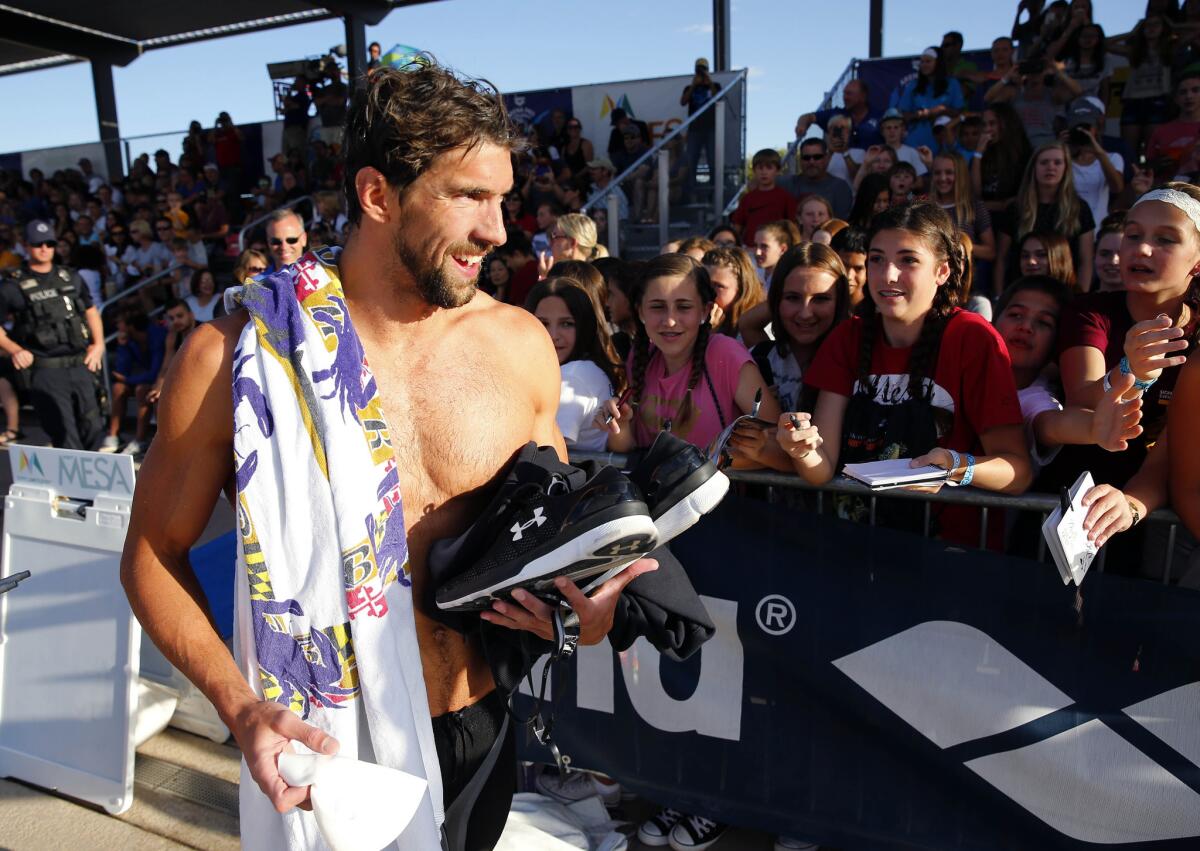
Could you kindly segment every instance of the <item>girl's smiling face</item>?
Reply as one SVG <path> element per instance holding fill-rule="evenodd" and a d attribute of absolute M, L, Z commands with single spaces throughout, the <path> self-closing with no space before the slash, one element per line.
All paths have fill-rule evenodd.
<path fill-rule="evenodd" d="M 1134 206 L 1127 215 L 1119 251 L 1121 276 L 1125 289 L 1132 293 L 1165 293 L 1176 296 L 1186 293 L 1192 279 L 1200 270 L 1200 237 L 1197 227 L 1185 213 L 1172 205 L 1161 201 L 1147 201 Z"/>
<path fill-rule="evenodd" d="M 657 277 L 648 281 L 638 307 L 638 313 L 651 342 L 661 351 L 668 362 L 683 362 L 690 356 L 695 345 L 701 325 L 710 314 L 711 304 L 703 302 L 695 282 L 691 275 L 680 277 Z"/>
<path fill-rule="evenodd" d="M 789 273 L 783 283 L 783 289 L 779 309 L 784 331 L 791 342 L 797 346 L 806 347 L 814 344 L 833 326 L 836 310 L 836 278 L 826 270 L 813 267 L 796 267 Z"/>
<path fill-rule="evenodd" d="M 945 283 L 950 273 L 949 262 L 938 257 L 920 236 L 905 230 L 891 229 L 878 232 L 872 240 L 868 254 L 867 269 L 868 291 L 884 321 L 892 320 L 908 324 L 921 321 L 932 307 L 937 288 Z"/>
<path fill-rule="evenodd" d="M 555 295 L 550 295 L 541 299 L 536 306 L 534 314 L 547 330 L 551 337 L 560 365 L 567 362 L 575 348 L 577 332 L 576 323 L 564 299 Z"/>
<path fill-rule="evenodd" d="M 995 327 L 1006 343 L 1013 367 L 1019 369 L 1041 369 L 1050 358 L 1057 334 L 1059 307 L 1055 299 L 1046 293 L 1028 288 L 1015 294 L 995 322 Z"/>

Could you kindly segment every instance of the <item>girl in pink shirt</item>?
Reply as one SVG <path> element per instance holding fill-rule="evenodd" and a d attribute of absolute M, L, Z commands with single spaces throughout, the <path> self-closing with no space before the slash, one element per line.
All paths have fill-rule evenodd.
<path fill-rule="evenodd" d="M 733 419 L 752 410 L 757 392 L 763 391 L 759 417 L 773 423 L 779 416 L 778 408 L 747 349 L 737 339 L 713 333 L 709 320 L 716 295 L 705 267 L 686 255 L 668 254 L 650 260 L 644 267 L 642 281 L 635 298 L 636 336 L 627 367 L 632 396 L 618 411 L 616 398 L 609 401 L 604 412 L 615 415 L 608 427 L 608 449 L 619 452 L 647 447 L 668 423 L 673 433 L 697 446 L 706 448 Z M 736 466 L 750 467 L 787 461 L 761 430 L 746 431 L 731 442 Z"/>

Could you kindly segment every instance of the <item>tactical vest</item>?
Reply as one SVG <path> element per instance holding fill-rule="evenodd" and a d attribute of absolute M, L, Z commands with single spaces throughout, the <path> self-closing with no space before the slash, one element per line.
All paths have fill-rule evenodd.
<path fill-rule="evenodd" d="M 79 292 L 80 280 L 64 268 L 55 266 L 44 281 L 30 274 L 28 269 L 22 269 L 18 276 L 17 285 L 28 309 L 15 315 L 12 337 L 22 345 L 33 346 L 47 352 L 66 347 L 73 353 L 82 354 L 90 343 L 90 333 L 85 320 Z"/>

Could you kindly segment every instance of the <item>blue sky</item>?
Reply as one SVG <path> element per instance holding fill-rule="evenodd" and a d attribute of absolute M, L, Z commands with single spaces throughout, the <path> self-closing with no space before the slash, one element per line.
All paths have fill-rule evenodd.
<path fill-rule="evenodd" d="M 696 56 L 712 56 L 711 1 L 707 0 L 447 0 L 393 11 L 380 26 L 368 29 L 368 38 L 389 47 L 397 41 L 432 51 L 440 60 L 468 74 L 486 77 L 505 91 L 689 73 Z M 274 118 L 266 64 L 320 53 L 345 40 L 340 21 L 328 21 L 153 51 L 114 72 L 121 134 L 126 136 L 181 131 L 194 117 L 210 127 L 218 112 L 227 109 L 238 123 Z M 732 65 L 749 68 L 748 149 L 787 144 L 797 115 L 814 107 L 852 58 L 867 56 L 868 0 L 732 0 Z M 7 121 L 0 130 L 0 153 L 92 141 L 98 137 L 89 65 L 79 64 L 0 78 L 0 99 L 21 122 Z M 1016 3 L 993 0 L 885 0 L 885 55 L 911 54 L 937 42 L 947 28 L 963 31 L 967 48 L 987 47 L 994 36 L 1009 32 Z M 1094 0 L 1097 18 L 1110 35 L 1129 30 L 1145 6 L 1138 0 Z M 172 134 L 169 150 L 179 147 Z"/>

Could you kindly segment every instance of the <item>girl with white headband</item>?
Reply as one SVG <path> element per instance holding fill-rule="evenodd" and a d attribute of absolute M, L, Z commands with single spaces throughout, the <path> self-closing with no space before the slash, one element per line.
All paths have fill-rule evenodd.
<path fill-rule="evenodd" d="M 1067 403 L 1093 409 L 1108 386 L 1119 373 L 1133 374 L 1136 383 L 1131 393 L 1142 392 L 1144 433 L 1122 453 L 1107 453 L 1096 447 L 1066 447 L 1051 467 L 1038 489 L 1070 484 L 1081 471 L 1090 469 L 1096 482 L 1122 488 L 1139 469 L 1166 424 L 1168 403 L 1173 404 L 1175 382 L 1194 343 L 1200 292 L 1192 280 L 1200 271 L 1200 189 L 1186 183 L 1172 183 L 1143 195 L 1126 216 L 1119 256 L 1125 291 L 1093 293 L 1077 298 L 1064 317 L 1059 338 L 1061 375 Z M 1140 556 L 1132 551 L 1117 562 L 1136 566 Z"/>

